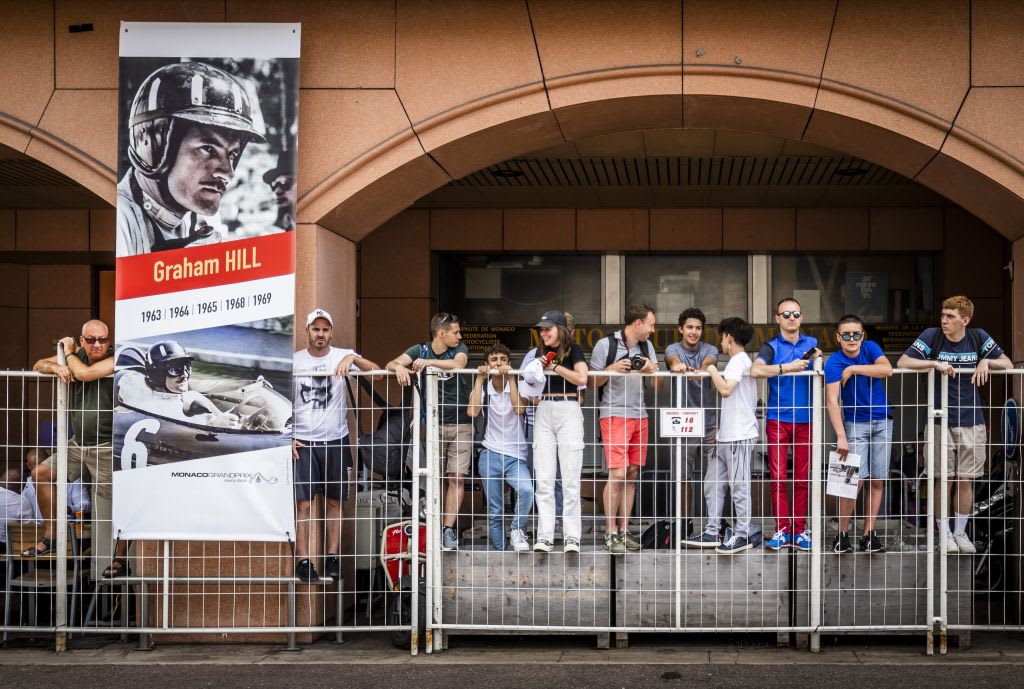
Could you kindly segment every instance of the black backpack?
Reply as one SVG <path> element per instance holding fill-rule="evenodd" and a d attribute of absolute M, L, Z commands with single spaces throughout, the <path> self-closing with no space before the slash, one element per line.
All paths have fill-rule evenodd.
<path fill-rule="evenodd" d="M 946 343 L 947 339 L 942 332 L 941 328 L 937 328 L 930 344 L 931 351 L 927 358 L 930 360 L 937 360 L 941 352 L 941 347 Z M 977 353 L 979 363 L 982 359 L 984 354 L 980 351 L 982 346 L 981 337 L 977 329 L 968 327 L 966 330 L 966 337 L 971 347 L 971 350 Z"/>
<path fill-rule="evenodd" d="M 642 550 L 670 549 L 674 548 L 675 543 L 674 530 L 674 523 L 669 520 L 658 520 L 642 532 L 640 542 Z"/>
<path fill-rule="evenodd" d="M 381 410 L 381 414 L 373 432 L 369 434 L 357 432 L 357 452 L 360 465 L 388 481 L 401 481 L 405 476 L 405 458 L 412 444 L 411 413 L 409 409 L 391 406 L 372 386 L 365 378 L 359 377 L 359 384 Z M 349 392 L 354 407 L 355 395 L 349 381 Z M 419 394 L 419 387 L 414 383 L 415 394 Z"/>
<path fill-rule="evenodd" d="M 616 360 L 618 342 L 614 333 L 605 338 L 608 342 L 608 352 L 605 363 L 604 370 L 607 370 Z M 657 361 L 657 356 L 652 343 L 648 340 L 646 343 L 647 346 L 648 358 L 653 361 Z M 598 405 L 602 401 L 605 389 L 609 383 L 607 382 L 598 388 Z M 630 348 L 627 347 L 627 355 Z M 643 383 L 646 384 L 646 379 Z"/>

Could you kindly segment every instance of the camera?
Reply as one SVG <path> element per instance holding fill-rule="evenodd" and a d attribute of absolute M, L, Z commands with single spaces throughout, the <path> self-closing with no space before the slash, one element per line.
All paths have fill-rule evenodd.
<path fill-rule="evenodd" d="M 647 359 L 639 355 L 635 355 L 630 358 L 631 370 L 636 371 L 640 370 L 646 365 Z"/>

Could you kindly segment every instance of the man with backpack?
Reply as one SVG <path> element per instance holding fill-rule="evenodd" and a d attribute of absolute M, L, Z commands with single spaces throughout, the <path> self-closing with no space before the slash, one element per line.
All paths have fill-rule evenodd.
<path fill-rule="evenodd" d="M 628 525 L 636 490 L 636 482 L 646 459 L 648 436 L 648 421 L 644 398 L 644 379 L 639 375 L 658 372 L 656 353 L 649 339 L 655 328 L 655 311 L 645 304 L 634 304 L 626 310 L 623 329 L 597 342 L 593 349 L 590 364 L 592 370 L 626 374 L 615 376 L 596 376 L 591 379 L 593 386 L 599 390 L 600 427 L 609 474 L 603 495 L 606 521 L 605 549 L 616 555 L 641 549 L 640 543 L 629 530 Z M 660 380 L 653 378 L 654 387 Z"/>
<path fill-rule="evenodd" d="M 974 504 L 973 480 L 984 474 L 988 439 L 978 389 L 987 383 L 989 370 L 1004 370 L 1012 367 L 1012 363 L 992 337 L 984 330 L 968 327 L 973 319 L 974 305 L 966 296 L 952 296 L 942 303 L 940 326 L 925 329 L 897 362 L 898 367 L 919 370 L 933 369 L 952 378 L 948 385 L 947 412 L 948 417 L 946 462 L 951 504 L 954 512 L 954 527 L 950 533 L 948 521 L 937 525 L 946 532 L 946 552 L 972 554 L 977 550 L 965 531 Z M 935 448 L 941 447 L 940 425 L 936 422 Z M 975 369 L 970 378 L 958 374 L 959 369 Z M 941 400 L 937 398 L 935 404 L 938 409 Z"/>
<path fill-rule="evenodd" d="M 379 367 L 350 349 L 332 347 L 333 322 L 329 312 L 318 308 L 309 313 L 306 319 L 308 346 L 293 354 L 293 370 L 297 372 L 319 372 L 332 375 L 310 376 L 294 376 L 293 446 L 295 499 L 296 503 L 296 559 L 295 576 L 304 582 L 316 582 L 320 578 L 310 557 L 310 510 L 313 497 L 318 491 L 324 494 L 326 515 L 325 576 L 336 580 L 341 576 L 340 547 L 342 502 L 346 499 L 348 471 L 352 466 L 352 451 L 349 439 L 347 393 L 345 377 L 350 371 L 371 371 Z"/>
<path fill-rule="evenodd" d="M 470 473 L 473 451 L 473 425 L 466 411 L 468 393 L 462 377 L 449 371 L 467 368 L 469 350 L 461 341 L 460 322 L 457 315 L 442 312 L 434 315 L 430 322 L 431 342 L 413 345 L 398 357 L 387 364 L 387 370 L 393 371 L 399 384 L 405 386 L 412 382 L 411 375 L 420 373 L 429 367 L 439 369 L 440 435 L 440 452 L 447 481 L 444 499 L 442 530 L 442 547 L 445 551 L 458 549 L 457 518 L 463 497 L 465 477 Z"/>
<path fill-rule="evenodd" d="M 478 468 L 486 495 L 491 548 L 501 551 L 506 550 L 504 526 L 504 484 L 508 483 L 516 497 L 509 541 L 516 552 L 529 551 L 530 545 L 525 532 L 525 527 L 532 510 L 534 493 L 532 476 L 526 462 L 527 445 L 523 417 L 527 404 L 521 397 L 516 376 L 510 372 L 510 351 L 503 343 L 495 343 L 485 353 L 485 364 L 480 366 L 468 402 L 467 413 L 472 419 L 482 418 L 482 437 L 477 433 L 480 444 Z"/>

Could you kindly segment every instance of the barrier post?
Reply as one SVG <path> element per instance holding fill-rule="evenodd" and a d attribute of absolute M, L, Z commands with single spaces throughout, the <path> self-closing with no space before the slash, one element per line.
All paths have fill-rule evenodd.
<path fill-rule="evenodd" d="M 821 361 L 819 357 L 815 362 L 812 379 L 811 440 L 812 446 L 810 476 L 811 497 L 810 495 L 812 544 L 810 558 L 810 625 L 812 630 L 810 634 L 810 651 L 814 653 L 820 652 L 820 629 L 822 622 L 822 541 L 824 534 L 822 508 L 823 502 L 822 485 L 823 425 L 823 379 Z"/>
<path fill-rule="evenodd" d="M 427 511 L 427 569 L 430 573 L 427 599 L 431 602 L 432 612 L 430 620 L 436 627 L 430 635 L 434 651 L 441 651 L 444 647 L 443 630 L 439 627 L 443 623 L 442 576 L 442 558 L 439 540 L 441 536 L 442 474 L 438 467 L 440 454 L 438 380 L 432 368 L 425 374 L 426 388 L 427 412 L 426 444 L 427 456 L 426 466 L 428 491 L 431 491 Z"/>
<path fill-rule="evenodd" d="M 927 374 L 927 409 L 925 435 L 926 473 L 926 491 L 928 496 L 926 510 L 926 539 L 927 593 L 926 612 L 929 623 L 926 645 L 926 655 L 934 655 L 935 633 L 940 625 L 940 621 L 935 615 L 935 544 L 933 525 L 935 521 L 934 507 L 935 501 L 935 421 L 942 416 L 942 411 L 936 409 L 934 403 L 936 390 L 934 369 Z M 940 537 L 940 542 L 944 541 L 944 533 Z"/>
<path fill-rule="evenodd" d="M 410 654 L 414 656 L 418 655 L 419 641 L 418 635 L 419 625 L 419 558 L 420 536 L 418 527 L 419 523 L 420 481 L 425 472 L 421 468 L 420 445 L 420 415 L 421 405 L 419 393 L 413 391 L 412 454 L 413 464 L 411 494 L 412 523 L 410 563 L 411 589 L 411 606 Z M 431 643 L 432 627 L 428 616 L 425 633 L 426 637 L 424 641 L 427 653 L 431 652 Z M 431 573 L 428 566 L 424 584 L 429 592 Z"/>
<path fill-rule="evenodd" d="M 947 651 L 948 556 L 947 547 L 949 508 L 948 463 L 945 459 L 948 455 L 948 395 L 949 377 L 933 371 L 933 375 L 940 377 L 940 428 L 939 453 L 937 461 L 940 466 L 940 484 L 938 488 L 940 495 L 940 509 L 939 516 L 942 527 L 940 532 L 939 571 L 939 615 L 938 626 L 940 635 L 939 642 L 939 653 L 944 656 Z M 929 529 L 933 526 L 929 523 Z"/>
<path fill-rule="evenodd" d="M 68 537 L 67 503 L 68 401 L 69 384 L 57 378 L 57 429 L 57 463 L 55 520 L 56 550 L 56 569 L 55 652 L 61 653 L 67 650 L 68 603 L 67 559 Z M 57 363 L 62 366 L 66 366 L 66 354 L 59 342 L 57 348 Z"/>

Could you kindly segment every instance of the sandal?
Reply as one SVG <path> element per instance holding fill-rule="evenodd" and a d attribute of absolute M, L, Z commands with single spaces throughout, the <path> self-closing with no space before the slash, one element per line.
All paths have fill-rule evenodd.
<path fill-rule="evenodd" d="M 46 537 L 42 537 L 36 545 L 22 552 L 21 557 L 25 558 L 38 557 L 42 557 L 50 554 L 54 550 L 54 545 L 51 538 Z M 40 544 L 44 547 L 42 549 L 38 548 Z"/>
<path fill-rule="evenodd" d="M 110 565 L 102 571 L 102 577 L 108 579 L 116 578 L 130 575 L 131 571 L 128 565 L 126 558 L 114 557 Z"/>

